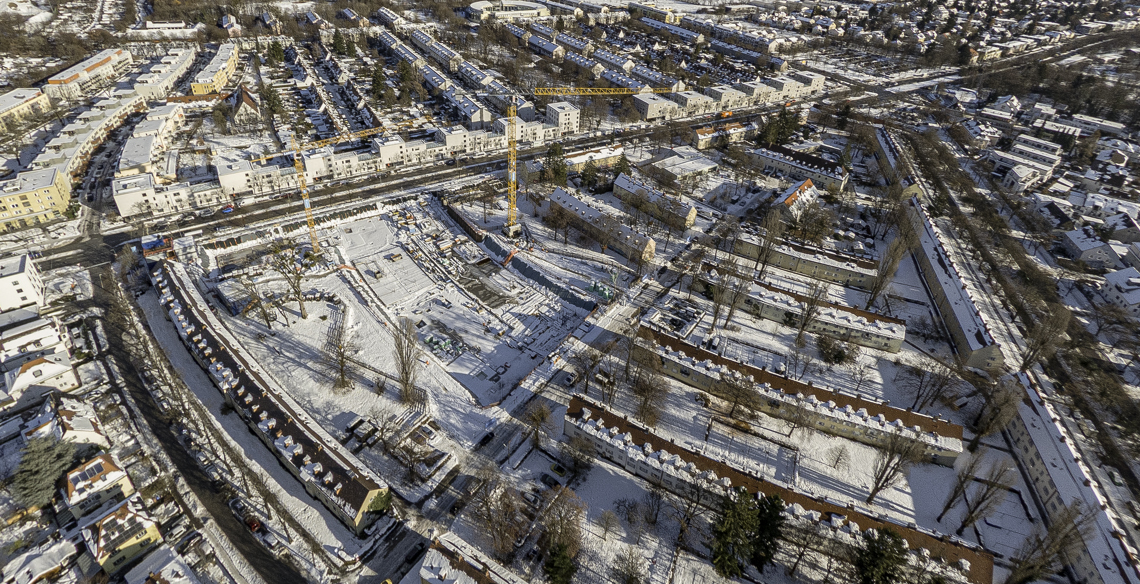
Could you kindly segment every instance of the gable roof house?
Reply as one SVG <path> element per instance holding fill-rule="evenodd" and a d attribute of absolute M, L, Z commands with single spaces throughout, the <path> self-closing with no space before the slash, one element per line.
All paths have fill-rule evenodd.
<path fill-rule="evenodd" d="M 240 126 L 248 126 L 256 124 L 261 121 L 262 116 L 260 108 L 260 103 L 258 98 L 250 92 L 246 86 L 242 84 L 232 93 L 228 100 L 233 110 L 232 119 L 234 124 Z"/>
<path fill-rule="evenodd" d="M 146 513 L 142 498 L 137 494 L 101 514 L 92 516 L 81 524 L 82 537 L 87 547 L 86 553 L 79 558 L 79 566 L 85 575 L 92 575 L 102 571 L 110 575 L 115 574 L 131 561 L 162 541 L 162 537 L 154 520 Z"/>

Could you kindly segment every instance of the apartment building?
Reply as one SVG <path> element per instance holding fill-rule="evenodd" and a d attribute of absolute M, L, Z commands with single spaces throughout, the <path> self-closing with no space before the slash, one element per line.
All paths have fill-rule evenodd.
<path fill-rule="evenodd" d="M 620 143 L 612 146 L 606 146 L 594 149 L 567 153 L 564 158 L 568 172 L 580 172 L 591 162 L 598 168 L 607 168 L 613 166 L 624 156 L 624 148 Z"/>
<path fill-rule="evenodd" d="M 522 20 L 545 18 L 550 16 L 550 11 L 548 7 L 542 4 L 520 0 L 477 0 L 468 6 L 467 11 L 469 20 L 485 21 L 493 17 L 497 22 L 508 22 Z"/>
<path fill-rule="evenodd" d="M 236 70 L 239 54 L 237 46 L 232 43 L 226 43 L 219 46 L 218 50 L 207 65 L 195 76 L 191 83 L 191 94 L 196 95 L 203 95 L 220 93 Z"/>
<path fill-rule="evenodd" d="M 756 148 L 748 153 L 756 165 L 762 165 L 765 174 L 782 173 L 798 180 L 810 179 L 817 187 L 845 189 L 849 176 L 848 172 L 839 164 L 815 155 L 798 152 L 779 145 L 770 145 L 766 147 Z"/>
<path fill-rule="evenodd" d="M 914 251 L 920 274 L 933 298 L 938 312 L 953 342 L 955 350 L 968 366 L 986 370 L 998 369 L 1004 362 L 1001 346 L 995 339 L 975 303 L 972 291 L 960 274 L 960 268 L 948 252 L 944 240 L 944 227 L 938 226 L 917 198 L 912 198 L 906 202 L 906 210 L 913 231 L 919 244 Z"/>
<path fill-rule="evenodd" d="M 729 144 L 740 143 L 755 138 L 759 129 L 758 125 L 754 122 L 741 123 L 737 122 L 730 122 L 724 124 L 694 128 L 690 144 L 697 149 L 705 149 L 723 143 Z"/>
<path fill-rule="evenodd" d="M 668 23 L 649 17 L 642 17 L 639 21 L 661 35 L 671 35 L 681 42 L 691 46 L 701 44 L 705 42 L 705 38 L 702 33 L 696 32 Z"/>
<path fill-rule="evenodd" d="M 829 282 L 859 288 L 867 288 L 877 276 L 877 263 L 867 258 L 854 256 L 835 251 L 785 241 L 772 248 L 769 266 L 775 267 Z M 760 241 L 755 235 L 746 232 L 740 234 L 735 240 L 734 253 L 755 260 L 759 253 Z"/>
<path fill-rule="evenodd" d="M 680 115 L 679 109 L 676 103 L 660 95 L 654 94 L 639 94 L 631 97 L 631 101 L 643 120 L 651 122 L 655 121 L 670 120 Z"/>
<path fill-rule="evenodd" d="M 820 197 L 818 191 L 814 186 L 810 178 L 797 185 L 792 186 L 779 196 L 773 204 L 775 208 L 779 208 L 788 213 L 791 218 L 798 221 L 805 210 Z"/>
<path fill-rule="evenodd" d="M 561 188 L 557 188 L 549 199 L 551 205 L 561 209 L 569 214 L 575 227 L 597 240 L 607 242 L 609 247 L 632 261 L 652 262 L 655 252 L 655 240 L 632 230 L 618 219 L 590 205 Z"/>
<path fill-rule="evenodd" d="M 382 24 L 391 28 L 397 32 L 401 32 L 407 24 L 406 20 L 395 12 L 385 7 L 381 7 L 374 13 L 374 17 L 378 19 Z"/>
<path fill-rule="evenodd" d="M 112 182 L 112 196 L 121 217 L 158 216 L 174 213 L 207 209 L 216 209 L 231 202 L 230 195 L 236 192 L 253 192 L 257 194 L 273 194 L 299 188 L 291 166 L 276 173 L 257 173 L 245 162 L 246 170 L 244 174 L 234 169 L 233 164 L 225 163 L 218 167 L 219 178 L 225 176 L 232 185 L 242 181 L 245 188 L 226 192 L 220 180 L 193 184 L 185 182 L 160 186 L 156 181 L 153 173 L 146 173 L 116 178 Z M 268 167 L 277 172 L 278 167 Z"/>
<path fill-rule="evenodd" d="M 60 219 L 70 203 L 71 189 L 70 177 L 62 171 L 62 167 L 53 167 L 40 170 L 30 170 L 19 173 L 16 177 L 0 182 L 0 225 L 8 232 Z"/>
<path fill-rule="evenodd" d="M 147 100 L 158 100 L 167 97 L 175 88 L 179 80 L 190 68 L 196 60 L 198 53 L 197 47 L 180 47 L 173 49 L 157 63 L 150 66 L 147 71 L 138 77 L 135 82 L 134 88 L 136 92 Z"/>
<path fill-rule="evenodd" d="M 0 129 L 17 125 L 23 120 L 43 113 L 49 110 L 51 106 L 49 96 L 38 89 L 32 88 L 17 88 L 0 95 Z"/>
<path fill-rule="evenodd" d="M 91 57 L 49 78 L 42 90 L 52 99 L 64 99 L 73 100 L 92 95 L 109 87 L 132 63 L 132 55 L 128 50 L 120 48 L 113 48 L 103 50 Z"/>
<path fill-rule="evenodd" d="M 44 285 L 37 268 L 27 254 L 0 259 L 0 312 L 6 312 L 26 306 L 44 306 Z"/>
<path fill-rule="evenodd" d="M 693 206 L 685 203 L 679 199 L 666 196 L 663 192 L 647 184 L 635 180 L 623 173 L 615 179 L 613 187 L 613 194 L 620 199 L 634 205 L 639 209 L 672 228 L 683 232 L 694 225 L 698 210 Z"/>

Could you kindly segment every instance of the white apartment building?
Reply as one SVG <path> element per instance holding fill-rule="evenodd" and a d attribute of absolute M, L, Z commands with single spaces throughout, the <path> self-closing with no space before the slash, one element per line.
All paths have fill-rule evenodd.
<path fill-rule="evenodd" d="M 44 285 L 37 268 L 27 254 L 0 259 L 0 313 L 27 306 L 44 306 Z"/>
<path fill-rule="evenodd" d="M 226 205 L 232 200 L 217 181 L 195 184 L 183 183 L 162 186 L 157 185 L 152 172 L 113 179 L 112 184 L 113 198 L 120 215 L 125 218 L 154 215 L 159 216 L 179 212 L 216 208 Z M 229 172 L 230 165 L 224 164 L 219 167 L 219 176 L 234 177 L 234 183 L 244 179 L 249 180 L 251 173 L 241 174 Z M 265 184 L 267 192 L 277 192 L 268 188 L 269 180 L 264 180 L 258 185 Z M 278 181 L 279 190 L 285 190 L 284 181 Z M 293 190 L 297 187 L 294 179 L 290 185 Z"/>
<path fill-rule="evenodd" d="M 83 61 L 49 78 L 42 91 L 54 99 L 76 99 L 90 95 L 107 87 L 129 67 L 132 62 L 132 55 L 128 50 L 120 48 L 106 49 Z"/>

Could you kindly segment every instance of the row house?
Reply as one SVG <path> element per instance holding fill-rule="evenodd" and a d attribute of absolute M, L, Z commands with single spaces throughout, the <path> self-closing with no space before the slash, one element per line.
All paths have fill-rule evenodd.
<path fill-rule="evenodd" d="M 912 198 L 906 202 L 907 217 L 919 243 L 914 250 L 920 274 L 932 296 L 939 314 L 949 333 L 956 351 L 966 365 L 985 370 L 993 370 L 1002 366 L 1004 359 L 1001 345 L 997 342 L 974 299 L 974 294 L 962 276 L 958 264 L 948 252 L 944 240 L 954 238 L 937 224 L 917 198 Z"/>
<path fill-rule="evenodd" d="M 730 460 L 689 450 L 686 446 L 653 434 L 649 428 L 607 410 L 605 406 L 581 395 L 572 398 L 564 419 L 563 431 L 567 436 L 590 443 L 598 454 L 624 470 L 680 495 L 695 498 L 699 504 L 712 506 L 732 492 L 742 490 L 751 497 L 778 496 L 787 506 L 788 521 L 818 524 L 818 531 L 841 546 L 862 547 L 862 533 L 868 530 L 882 531 L 889 528 L 904 540 L 907 553 L 904 561 L 923 573 L 934 574 L 937 579 L 953 583 L 993 584 L 993 556 L 975 544 L 879 514 L 870 509 L 804 493 L 779 479 L 755 476 L 732 465 Z"/>
<path fill-rule="evenodd" d="M 402 32 L 407 25 L 407 21 L 392 10 L 385 7 L 381 7 L 375 11 L 374 16 L 379 22 L 397 32 Z"/>
<path fill-rule="evenodd" d="M 615 179 L 613 186 L 613 194 L 621 200 L 633 205 L 638 209 L 682 233 L 694 225 L 697 215 L 697 209 L 677 198 L 669 197 L 663 192 L 645 183 L 638 181 L 623 173 Z"/>
<path fill-rule="evenodd" d="M 122 48 L 112 48 L 100 51 L 91 57 L 50 77 L 43 87 L 43 92 L 53 99 L 61 99 L 74 100 L 89 96 L 108 87 L 114 80 L 123 74 L 133 61 L 130 51 Z"/>
<path fill-rule="evenodd" d="M 597 49 L 591 56 L 591 58 L 607 67 L 620 71 L 627 74 L 632 70 L 636 63 L 631 59 L 604 49 Z"/>
<path fill-rule="evenodd" d="M 248 362 L 240 347 L 229 346 L 224 338 L 213 331 L 225 328 L 216 316 L 203 309 L 206 304 L 182 264 L 175 262 L 162 262 L 149 273 L 152 283 L 158 292 L 171 324 L 191 354 L 229 404 L 247 424 L 253 433 L 299 481 L 307 493 L 317 499 L 343 523 L 359 537 L 366 534 L 385 510 L 383 504 L 389 487 L 314 420 L 276 383 L 265 379 Z"/>
<path fill-rule="evenodd" d="M 675 91 L 683 91 L 685 87 L 684 83 L 673 77 L 668 76 L 661 73 L 644 65 L 637 64 L 630 70 L 629 74 L 633 77 L 643 81 L 651 87 L 656 88 L 666 88 Z"/>
<path fill-rule="evenodd" d="M 774 267 L 820 280 L 845 286 L 867 289 L 878 275 L 878 266 L 876 262 L 865 257 L 856 256 L 803 244 L 784 241 L 772 248 L 769 265 Z M 761 246 L 761 241 L 755 234 L 744 232 L 739 235 L 735 241 L 733 248 L 734 253 L 749 259 L 756 260 Z"/>
<path fill-rule="evenodd" d="M 572 65 L 581 71 L 589 74 L 592 79 L 598 79 L 607 69 L 603 65 L 592 59 L 583 56 L 575 52 L 568 51 L 565 56 L 563 61 L 564 65 L 568 63 Z"/>
<path fill-rule="evenodd" d="M 597 240 L 607 242 L 607 246 L 630 260 L 638 263 L 652 261 L 655 254 L 655 241 L 651 238 L 634 231 L 615 217 L 592 206 L 559 187 L 549 198 L 551 206 L 567 211 L 575 227 Z"/>
<path fill-rule="evenodd" d="M 647 17 L 643 17 L 639 21 L 660 34 L 674 35 L 681 42 L 690 46 L 702 44 L 706 41 L 702 33 L 696 32 L 671 24 Z"/>

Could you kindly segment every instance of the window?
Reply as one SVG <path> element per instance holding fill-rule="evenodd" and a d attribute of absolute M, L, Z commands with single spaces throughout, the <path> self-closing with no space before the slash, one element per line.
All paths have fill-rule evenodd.
<path fill-rule="evenodd" d="M 34 370 L 33 372 L 33 376 L 34 378 L 38 378 L 43 376 L 43 374 L 42 370 Z"/>

